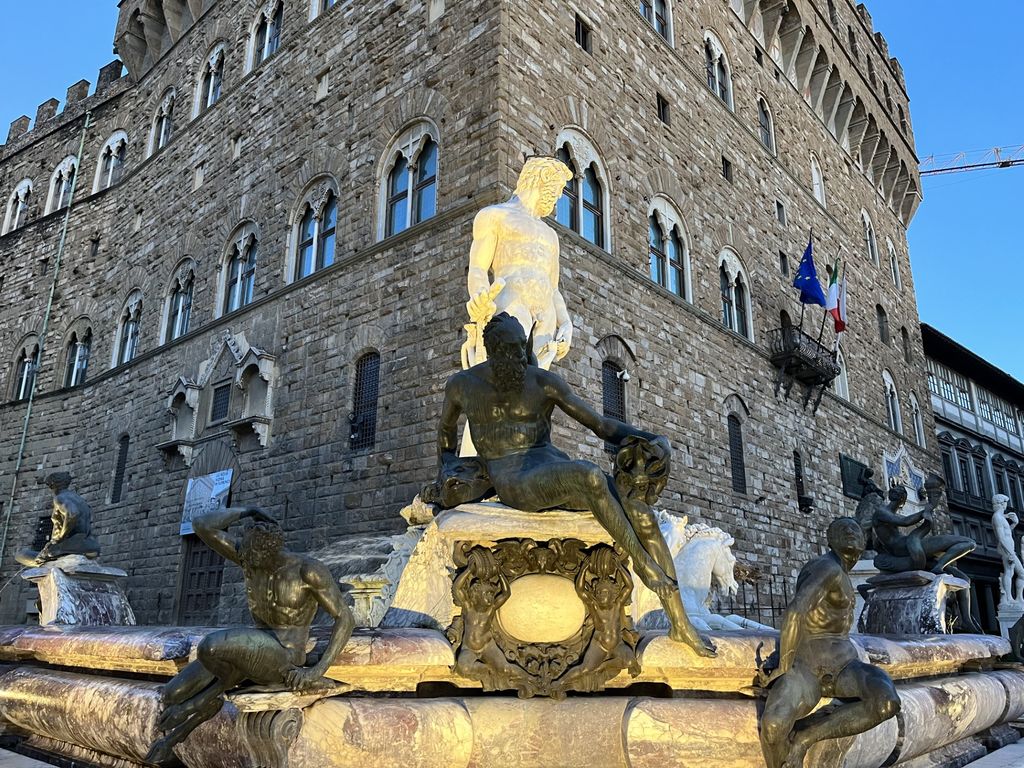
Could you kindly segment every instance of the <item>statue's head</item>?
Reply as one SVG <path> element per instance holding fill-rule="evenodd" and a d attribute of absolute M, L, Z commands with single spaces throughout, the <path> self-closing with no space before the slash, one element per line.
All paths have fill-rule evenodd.
<path fill-rule="evenodd" d="M 827 539 L 830 549 L 846 559 L 856 561 L 864 551 L 866 544 L 865 534 L 860 524 L 853 518 L 844 517 L 834 520 L 827 529 Z"/>
<path fill-rule="evenodd" d="M 888 498 L 893 509 L 898 509 L 902 507 L 907 503 L 908 497 L 908 491 L 903 485 L 894 485 L 889 489 Z"/>
<path fill-rule="evenodd" d="M 566 183 L 574 177 L 566 164 L 555 158 L 549 157 L 533 157 L 526 161 L 521 171 L 515 193 L 522 203 L 537 217 L 545 217 L 552 213 Z"/>
<path fill-rule="evenodd" d="M 1009 497 L 1004 494 L 995 494 L 992 499 L 993 508 L 995 513 L 1003 513 L 1007 508 L 1010 500 Z"/>
<path fill-rule="evenodd" d="M 247 528 L 243 534 L 239 552 L 239 557 L 242 565 L 255 570 L 259 570 L 271 567 L 277 562 L 284 550 L 284 534 L 279 525 L 260 520 Z"/>
<path fill-rule="evenodd" d="M 42 481 L 55 495 L 70 488 L 72 479 L 70 474 L 66 472 L 54 472 L 47 475 Z"/>
<path fill-rule="evenodd" d="M 526 370 L 529 363 L 528 340 L 522 326 L 516 318 L 503 312 L 494 316 L 486 325 L 483 332 L 483 339 L 488 358 L 495 373 L 495 385 L 503 391 L 521 391 L 524 382 Z"/>
<path fill-rule="evenodd" d="M 945 482 L 941 477 L 936 474 L 932 473 L 927 478 L 925 482 L 925 495 L 927 500 L 932 506 L 936 506 L 941 501 L 945 488 Z"/>

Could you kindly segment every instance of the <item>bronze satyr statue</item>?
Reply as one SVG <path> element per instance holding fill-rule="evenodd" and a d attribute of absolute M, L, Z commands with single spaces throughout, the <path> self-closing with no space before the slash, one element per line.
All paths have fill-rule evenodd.
<path fill-rule="evenodd" d="M 900 573 L 917 570 L 928 571 L 936 575 L 947 574 L 970 582 L 970 577 L 954 566 L 955 562 L 974 550 L 978 544 L 969 538 L 953 534 L 941 535 L 932 534 L 934 513 L 941 503 L 944 487 L 943 481 L 935 475 L 930 475 L 925 484 L 927 505 L 919 512 L 908 515 L 899 514 L 909 498 L 903 486 L 894 486 L 889 490 L 889 504 L 880 503 L 880 490 L 872 483 L 864 487 L 878 500 L 870 517 L 870 524 L 877 553 L 874 564 L 882 573 Z M 971 610 L 970 589 L 965 589 L 956 593 L 961 626 L 969 632 L 984 633 L 974 619 Z M 913 530 L 905 534 L 899 529 L 913 526 Z"/>
<path fill-rule="evenodd" d="M 763 687 L 770 687 L 761 722 L 761 745 L 768 768 L 803 768 L 807 751 L 818 742 L 861 734 L 896 715 L 901 704 L 892 680 L 882 669 L 860 661 L 857 650 L 849 638 L 856 596 L 848 573 L 862 555 L 866 540 L 861 526 L 852 518 L 839 518 L 828 527 L 827 536 L 830 551 L 805 565 L 798 578 L 794 598 L 784 616 L 776 667 L 763 670 Z M 823 698 L 836 698 L 842 703 L 807 717 Z"/>
<path fill-rule="evenodd" d="M 211 548 L 243 569 L 249 608 L 257 626 L 226 629 L 207 635 L 197 647 L 197 658 L 162 688 L 162 700 L 166 708 L 156 725 L 165 735 L 152 746 L 146 761 L 159 764 L 173 759 L 173 747 L 183 741 L 196 727 L 215 716 L 224 704 L 224 694 L 245 682 L 287 690 L 304 691 L 332 685 L 323 677 L 353 633 L 354 621 L 339 586 L 323 564 L 307 556 L 286 551 L 280 525 L 261 509 L 221 509 L 193 520 L 194 531 Z M 307 651 L 310 627 L 319 606 L 335 620 L 327 647 L 318 659 Z M 240 536 L 229 534 L 228 527 L 246 517 L 256 521 Z"/>
<path fill-rule="evenodd" d="M 99 543 L 92 535 L 92 513 L 90 507 L 80 495 L 70 490 L 71 476 L 64 472 L 50 473 L 43 481 L 53 493 L 51 520 L 52 532 L 48 541 L 38 552 L 28 548 L 21 549 L 14 555 L 20 564 L 30 567 L 36 567 L 68 555 L 80 555 L 90 558 L 96 558 L 100 551 Z"/>
<path fill-rule="evenodd" d="M 625 505 L 618 488 L 598 466 L 588 461 L 574 461 L 551 444 L 551 418 L 556 407 L 606 441 L 621 446 L 631 437 L 643 442 L 644 465 L 658 465 L 657 477 L 641 479 L 641 483 L 656 484 L 667 477 L 672 449 L 667 439 L 598 414 L 558 376 L 535 365 L 529 341 L 519 321 L 503 312 L 489 320 L 483 334 L 488 360 L 454 375 L 447 383 L 439 430 L 439 479 L 434 491 L 452 481 L 454 466 L 464 477 L 471 476 L 458 456 L 458 418 L 464 413 L 480 462 L 502 503 L 529 513 L 554 509 L 589 510 L 631 558 L 633 567 L 646 586 L 659 596 L 670 622 L 672 639 L 685 643 L 701 656 L 713 656 L 715 647 L 692 627 L 681 602 L 669 550 L 654 520 L 646 524 L 642 505 Z M 451 500 L 470 501 L 472 493 Z"/>

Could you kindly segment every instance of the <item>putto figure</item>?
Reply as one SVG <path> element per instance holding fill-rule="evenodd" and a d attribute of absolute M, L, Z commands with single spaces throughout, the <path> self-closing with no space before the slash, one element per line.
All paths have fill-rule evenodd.
<path fill-rule="evenodd" d="M 460 415 L 465 414 L 479 460 L 500 500 L 508 506 L 531 513 L 554 509 L 589 510 L 631 558 L 634 569 L 645 585 L 660 598 L 671 623 L 670 636 L 706 656 L 714 655 L 714 647 L 693 628 L 681 603 L 678 586 L 671 573 L 671 555 L 657 525 L 648 523 L 642 508 L 650 502 L 649 488 L 668 475 L 671 453 L 668 440 L 597 413 L 558 376 L 531 363 L 528 340 L 520 322 L 505 312 L 493 317 L 482 333 L 489 360 L 453 376 L 447 383 L 439 428 L 439 486 L 452 480 L 453 468 L 465 473 L 465 462 L 457 456 L 457 432 Z M 551 444 L 551 418 L 556 407 L 609 443 L 621 446 L 632 436 L 644 442 L 642 470 L 632 473 L 639 483 L 641 499 L 627 511 L 614 483 L 595 463 L 573 460 Z"/>
<path fill-rule="evenodd" d="M 14 555 L 20 564 L 30 567 L 36 567 L 68 555 L 79 555 L 94 559 L 100 554 L 99 544 L 92 534 L 92 513 L 88 504 L 79 494 L 70 490 L 71 476 L 65 472 L 56 472 L 48 475 L 43 481 L 53 493 L 51 520 L 52 532 L 46 544 L 37 552 L 29 548 L 23 548 Z"/>
<path fill-rule="evenodd" d="M 285 550 L 281 526 L 265 512 L 252 508 L 218 510 L 192 520 L 196 534 L 214 550 L 243 569 L 249 607 L 257 626 L 221 630 L 204 637 L 197 649 L 197 658 L 162 688 L 162 701 L 166 708 L 156 725 L 165 735 L 152 746 L 146 762 L 161 764 L 173 760 L 173 747 L 183 741 L 199 725 L 215 716 L 224 704 L 224 694 L 247 681 L 257 685 L 301 691 L 330 686 L 324 676 L 353 633 L 354 620 L 338 586 L 325 565 L 309 557 Z M 307 651 L 311 623 L 320 607 L 335 621 L 326 649 L 318 659 Z M 230 526 L 246 517 L 256 521 L 239 536 L 228 533 Z"/>
<path fill-rule="evenodd" d="M 515 193 L 509 201 L 482 209 L 475 218 L 468 276 L 469 301 L 467 307 L 471 323 L 466 326 L 468 339 L 463 348 L 463 369 L 484 362 L 487 356 L 482 330 L 495 314 L 505 312 L 518 320 L 524 329 L 532 329 L 537 364 L 545 370 L 568 353 L 572 339 L 573 325 L 559 287 L 559 242 L 557 234 L 543 219 L 551 214 L 572 172 L 565 164 L 555 158 L 535 157 L 526 162 L 521 172 Z M 493 284 L 488 273 L 493 273 Z"/>
<path fill-rule="evenodd" d="M 865 547 L 864 531 L 853 518 L 839 518 L 828 527 L 827 536 L 830 551 L 805 565 L 798 578 L 794 598 L 784 616 L 776 668 L 763 670 L 763 686 L 770 688 L 761 723 L 761 744 L 768 768 L 802 768 L 809 749 L 818 742 L 861 734 L 894 716 L 900 710 L 900 701 L 892 680 L 882 669 L 860 661 L 857 649 L 849 639 L 856 596 L 848 573 L 859 559 Z M 824 697 L 843 701 L 836 708 L 807 717 Z"/>

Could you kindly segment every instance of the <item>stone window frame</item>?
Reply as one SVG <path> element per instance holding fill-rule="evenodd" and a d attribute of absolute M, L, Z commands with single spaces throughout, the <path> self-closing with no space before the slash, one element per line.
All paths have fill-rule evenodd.
<path fill-rule="evenodd" d="M 562 128 L 555 140 L 556 155 L 560 152 L 567 154 L 571 162 L 567 164 L 575 175 L 573 179 L 567 182 L 566 189 L 574 188 L 576 212 L 572 221 L 568 224 L 560 220 L 558 207 L 552 216 L 558 223 L 572 230 L 605 251 L 612 252 L 611 206 L 612 190 L 608 171 L 601 154 L 592 138 L 578 126 L 570 125 Z M 600 242 L 595 242 L 583 236 L 583 211 L 585 206 L 583 186 L 587 170 L 591 172 L 597 183 L 600 200 L 595 213 L 600 217 Z M 594 206 L 588 206 L 593 216 L 595 212 Z"/>
<path fill-rule="evenodd" d="M 890 263 L 890 275 L 894 285 L 898 290 L 903 291 L 903 283 L 901 273 L 899 267 L 899 262 L 895 246 L 891 238 L 886 237 L 886 242 Z"/>
<path fill-rule="evenodd" d="M 734 95 L 732 69 L 724 46 L 718 36 L 710 30 L 706 30 L 703 39 L 704 67 L 708 89 L 721 101 L 725 104 L 730 111 L 734 111 Z"/>
<path fill-rule="evenodd" d="M 111 369 L 130 363 L 138 356 L 141 337 L 141 322 L 144 305 L 144 295 L 141 289 L 135 287 L 128 294 L 119 313 L 111 357 Z M 126 335 L 130 323 L 134 323 L 135 329 L 133 342 Z"/>
<path fill-rule="evenodd" d="M 179 262 L 172 271 L 165 292 L 160 337 L 165 344 L 187 335 L 192 328 L 197 267 L 194 259 L 187 257 Z"/>
<path fill-rule="evenodd" d="M 165 90 L 155 111 L 151 125 L 147 157 L 151 157 L 166 147 L 173 139 L 175 130 L 174 119 L 174 110 L 177 100 L 177 92 L 175 87 L 171 86 Z"/>
<path fill-rule="evenodd" d="M 26 225 L 28 220 L 30 202 L 34 187 L 33 182 L 30 178 L 24 178 L 16 185 L 9 198 L 6 208 L 2 229 L 0 229 L 0 235 L 5 235 Z"/>
<path fill-rule="evenodd" d="M 226 67 L 227 41 L 219 40 L 211 46 L 208 54 L 204 58 L 197 74 L 193 110 L 193 119 L 198 117 L 212 107 L 223 97 L 224 77 Z M 213 98 L 214 85 L 219 75 L 219 82 L 216 92 L 216 98 Z M 207 85 L 207 76 L 211 77 Z"/>
<path fill-rule="evenodd" d="M 67 207 L 72 201 L 73 188 L 76 187 L 75 181 L 79 174 L 79 165 L 77 157 L 73 155 L 69 155 L 58 164 L 51 175 L 48 187 L 48 194 L 44 213 L 49 214 Z"/>
<path fill-rule="evenodd" d="M 899 396 L 898 388 L 892 375 L 887 369 L 882 370 L 883 392 L 888 425 L 891 430 L 903 436 L 904 427 Z"/>
<path fill-rule="evenodd" d="M 828 209 L 827 198 L 827 192 L 823 167 L 816 153 L 811 152 L 810 156 L 811 176 L 811 191 L 814 198 L 823 208 Z"/>
<path fill-rule="evenodd" d="M 866 254 L 870 260 L 876 267 L 880 266 L 880 259 L 877 240 L 877 236 L 873 221 L 866 209 L 862 209 L 861 214 L 863 230 L 863 234 Z"/>
<path fill-rule="evenodd" d="M 88 364 L 92 359 L 95 346 L 95 336 L 91 320 L 84 316 L 75 320 L 67 329 L 64 336 L 66 341 L 63 347 L 63 369 L 62 385 L 66 388 L 81 386 L 88 379 Z M 82 371 L 80 377 L 78 373 L 82 359 L 81 348 L 84 344 L 86 349 L 81 367 Z"/>
<path fill-rule="evenodd" d="M 38 382 L 38 377 L 41 361 L 41 346 L 39 335 L 35 333 L 25 335 L 17 345 L 11 369 L 11 381 L 9 390 L 11 402 L 23 402 L 27 400 Z"/>
<path fill-rule="evenodd" d="M 104 143 L 97 156 L 97 165 L 94 178 L 93 189 L 93 195 L 113 186 L 122 180 L 127 159 L 128 145 L 128 133 L 122 129 L 113 133 Z"/>
<path fill-rule="evenodd" d="M 756 101 L 757 105 L 758 123 L 758 136 L 763 147 L 775 157 L 777 154 L 777 144 L 773 114 L 767 98 L 763 93 L 758 93 Z"/>
<path fill-rule="evenodd" d="M 260 227 L 253 220 L 245 220 L 236 226 L 227 242 L 221 255 L 215 308 L 215 319 L 240 310 L 247 306 L 255 300 L 256 275 L 259 269 L 259 247 L 262 239 Z M 236 253 L 243 255 L 252 251 L 255 250 L 256 257 L 252 272 L 252 296 L 248 301 L 240 302 L 238 306 L 232 309 L 228 308 L 229 280 Z M 246 273 L 242 271 L 239 276 L 240 282 Z"/>
<path fill-rule="evenodd" d="M 285 5 L 283 0 L 266 0 L 263 7 L 259 9 L 250 25 L 246 54 L 246 74 L 252 72 L 273 56 L 281 48 L 281 37 L 283 30 Z M 264 26 L 263 37 L 260 41 L 261 30 Z"/>
<path fill-rule="evenodd" d="M 648 212 L 648 221 L 655 220 L 660 226 L 663 242 L 667 242 L 676 231 L 682 247 L 680 266 L 682 270 L 681 293 L 674 293 L 668 285 L 668 274 L 672 267 L 671 255 L 665 247 L 665 267 L 664 271 L 665 281 L 657 283 L 689 303 L 693 304 L 691 261 L 691 248 L 689 232 L 683 223 L 683 217 L 675 203 L 666 194 L 658 193 L 651 201 Z M 651 253 L 650 232 L 648 236 L 649 254 Z M 654 278 L 649 265 L 649 274 L 653 282 Z"/>
<path fill-rule="evenodd" d="M 720 283 L 723 272 L 728 282 L 728 289 L 730 301 L 731 324 L 726 322 L 725 313 L 725 285 L 721 286 L 723 305 L 719 314 L 721 324 L 728 330 L 752 342 L 754 341 L 751 283 L 748 273 L 738 255 L 729 245 L 721 250 L 718 260 Z M 746 328 L 744 333 L 740 331 L 741 310 L 745 311 Z M 737 300 L 736 287 L 741 287 L 743 291 Z"/>
<path fill-rule="evenodd" d="M 880 303 L 876 305 L 876 319 L 878 327 L 879 340 L 886 346 L 891 346 L 892 340 L 892 334 L 887 312 Z"/>
<path fill-rule="evenodd" d="M 927 449 L 927 440 L 920 403 L 915 393 L 911 390 L 909 397 L 911 416 L 914 428 L 915 438 L 915 442 L 921 449 Z"/>
<path fill-rule="evenodd" d="M 318 175 L 309 183 L 297 202 L 290 215 L 288 225 L 289 238 L 285 263 L 285 280 L 287 284 L 309 277 L 336 263 L 338 255 L 338 228 L 340 212 L 339 184 L 333 175 L 325 173 Z M 306 275 L 299 276 L 299 248 L 302 243 L 300 230 L 308 209 L 312 211 L 314 226 L 312 245 L 314 260 L 314 268 Z M 328 205 L 333 201 L 335 205 L 334 248 L 330 263 L 320 264 L 320 252 L 323 247 L 321 223 Z"/>
<path fill-rule="evenodd" d="M 378 199 L 377 208 L 377 242 L 397 235 L 420 223 L 436 216 L 438 212 L 438 192 L 440 188 L 443 144 L 440 139 L 440 132 L 434 122 L 424 115 L 408 123 L 392 138 L 383 154 L 377 176 Z M 421 182 L 414 183 L 419 167 L 419 160 L 428 143 L 432 143 L 436 150 L 435 173 L 432 183 L 434 187 L 434 212 L 428 216 L 419 217 L 415 211 L 414 199 Z M 391 176 L 399 160 L 405 160 L 409 177 L 406 192 L 406 222 L 404 226 L 389 234 L 389 204 L 393 197 L 390 188 Z"/>
<path fill-rule="evenodd" d="M 639 11 L 644 18 L 669 45 L 674 48 L 674 26 L 671 0 L 639 0 Z M 663 19 L 659 12 L 659 6 L 663 7 Z M 660 28 L 660 23 L 664 23 L 664 29 Z"/>
<path fill-rule="evenodd" d="M 341 4 L 340 0 L 310 0 L 310 10 L 309 21 L 313 21 Z"/>

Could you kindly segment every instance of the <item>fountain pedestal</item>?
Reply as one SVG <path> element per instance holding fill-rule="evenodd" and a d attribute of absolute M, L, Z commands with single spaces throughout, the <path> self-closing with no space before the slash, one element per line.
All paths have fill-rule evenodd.
<path fill-rule="evenodd" d="M 39 624 L 44 625 L 102 625 L 111 626 L 136 625 L 136 619 L 122 585 L 128 574 L 121 569 L 105 566 L 81 555 L 69 555 L 25 571 L 21 576 L 36 585 L 39 592 Z"/>
<path fill-rule="evenodd" d="M 886 635 L 924 635 L 947 634 L 946 608 L 949 595 L 958 591 L 970 588 L 967 581 L 948 575 L 937 575 L 923 571 L 911 571 L 903 573 L 875 576 L 867 579 L 868 595 L 864 609 L 859 621 L 859 632 Z"/>

